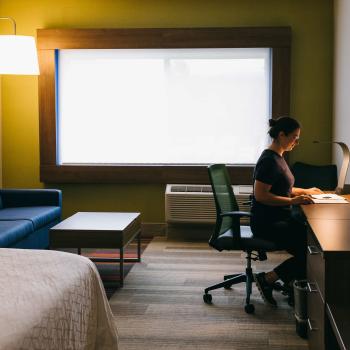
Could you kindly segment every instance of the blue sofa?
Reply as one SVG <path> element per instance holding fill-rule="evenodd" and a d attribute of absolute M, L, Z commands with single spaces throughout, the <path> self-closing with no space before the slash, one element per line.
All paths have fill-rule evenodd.
<path fill-rule="evenodd" d="M 49 244 L 49 229 L 60 221 L 61 217 L 62 199 L 62 195 L 60 190 L 44 189 L 0 189 L 0 247 L 39 249 L 46 249 Z"/>

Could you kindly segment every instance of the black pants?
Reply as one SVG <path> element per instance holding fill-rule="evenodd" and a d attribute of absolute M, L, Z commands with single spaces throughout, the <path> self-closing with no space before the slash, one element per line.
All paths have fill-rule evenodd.
<path fill-rule="evenodd" d="M 285 250 L 293 256 L 286 260 L 276 267 L 274 269 L 279 278 L 286 284 L 295 279 L 302 279 L 306 278 L 306 251 L 307 247 L 306 234 L 307 233 L 306 226 L 302 216 L 301 217 L 298 212 L 297 215 L 291 215 L 278 221 L 273 222 L 268 224 L 265 222 L 252 218 L 251 226 L 254 236 L 273 242 L 278 246 L 278 249 Z"/>

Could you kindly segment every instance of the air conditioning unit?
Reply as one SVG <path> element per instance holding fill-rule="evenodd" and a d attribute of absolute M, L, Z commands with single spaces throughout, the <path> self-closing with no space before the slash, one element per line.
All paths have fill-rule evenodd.
<path fill-rule="evenodd" d="M 187 236 L 192 238 L 196 237 L 209 238 L 216 220 L 216 214 L 215 205 L 211 185 L 191 185 L 169 184 L 166 186 L 165 199 L 165 216 L 168 229 L 168 237 L 173 238 L 180 236 Z M 232 185 L 239 207 L 240 211 L 250 211 L 250 206 L 248 202 L 253 191 L 252 185 Z M 249 219 L 245 218 L 240 220 L 242 224 L 249 225 Z"/>

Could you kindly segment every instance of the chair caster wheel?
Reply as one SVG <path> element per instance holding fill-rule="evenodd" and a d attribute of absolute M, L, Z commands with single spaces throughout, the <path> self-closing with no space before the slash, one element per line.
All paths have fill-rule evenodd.
<path fill-rule="evenodd" d="M 204 302 L 208 304 L 211 304 L 212 299 L 212 295 L 210 294 L 204 294 L 203 297 Z"/>
<path fill-rule="evenodd" d="M 249 314 L 250 314 L 254 313 L 255 309 L 254 305 L 252 304 L 246 304 L 245 307 L 245 312 Z"/>

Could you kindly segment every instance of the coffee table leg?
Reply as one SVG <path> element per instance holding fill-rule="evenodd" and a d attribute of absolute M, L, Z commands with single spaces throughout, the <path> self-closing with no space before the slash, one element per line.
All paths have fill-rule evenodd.
<path fill-rule="evenodd" d="M 124 253 L 123 248 L 120 248 L 120 284 L 121 288 L 123 286 L 124 278 L 124 272 L 123 268 L 124 264 Z"/>
<path fill-rule="evenodd" d="M 137 236 L 137 260 L 135 261 L 140 262 L 141 260 L 141 231 L 140 231 Z"/>

